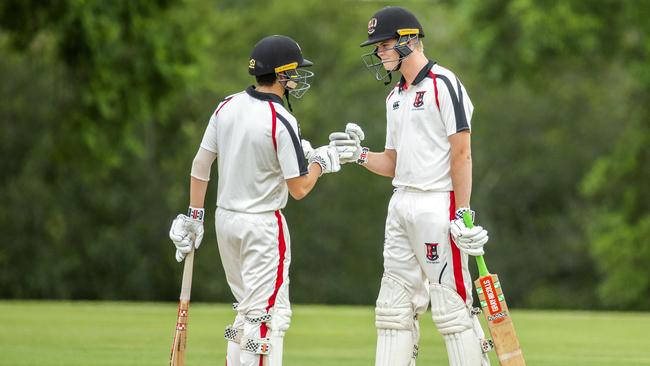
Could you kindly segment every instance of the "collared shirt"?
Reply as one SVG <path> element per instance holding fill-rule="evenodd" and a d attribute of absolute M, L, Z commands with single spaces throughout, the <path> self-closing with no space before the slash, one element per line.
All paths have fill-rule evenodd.
<path fill-rule="evenodd" d="M 205 149 L 217 154 L 218 178 L 217 206 L 233 211 L 255 213 L 279 210 L 285 207 L 288 199 L 288 188 L 285 180 L 308 174 L 307 165 L 301 145 L 300 131 L 298 122 L 284 107 L 282 99 L 274 94 L 258 92 L 252 85 L 244 91 L 228 97 L 219 104 L 211 118 L 200 146 Z"/>
<path fill-rule="evenodd" d="M 403 77 L 386 98 L 387 124 L 386 149 L 396 149 L 397 157 L 395 175 L 393 182 L 394 187 L 408 187 L 428 191 L 453 191 L 450 173 L 450 143 L 448 137 L 461 131 L 470 130 L 473 105 L 465 89 L 458 79 L 450 70 L 430 61 L 416 77 L 411 85 L 407 85 Z"/>

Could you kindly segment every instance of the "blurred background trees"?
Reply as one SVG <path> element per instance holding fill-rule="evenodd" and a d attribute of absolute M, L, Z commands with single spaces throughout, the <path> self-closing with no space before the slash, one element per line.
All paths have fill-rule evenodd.
<path fill-rule="evenodd" d="M 315 62 L 312 89 L 293 106 L 304 136 L 316 146 L 326 143 L 328 133 L 354 120 L 365 128 L 370 149 L 382 150 L 385 136 L 384 99 L 388 90 L 363 68 L 358 44 L 364 39 L 368 18 L 389 2 L 327 1 L 285 2 L 178 0 L 100 2 L 73 0 L 51 2 L 6 0 L 0 4 L 0 229 L 0 298 L 175 300 L 180 274 L 167 233 L 172 218 L 187 207 L 189 167 L 209 117 L 220 100 L 254 82 L 245 69 L 252 45 L 267 34 L 287 34 L 299 42 L 306 56 Z M 650 6 L 644 2 L 588 1 L 575 2 L 514 0 L 469 2 L 414 1 L 401 4 L 417 14 L 425 29 L 424 48 L 429 57 L 459 74 L 475 104 L 473 146 L 475 182 L 472 203 L 491 235 L 487 257 L 490 268 L 501 274 L 513 307 L 650 309 L 650 274 L 649 153 Z M 292 233 L 292 297 L 295 302 L 373 304 L 382 271 L 381 257 L 386 206 L 392 191 L 391 182 L 352 165 L 324 179 L 306 200 L 290 203 L 285 211 Z M 205 301 L 232 301 L 218 258 L 211 211 L 206 224 L 207 236 L 198 256 L 194 298 Z M 215 168 L 206 207 L 214 207 L 217 177 Z"/>

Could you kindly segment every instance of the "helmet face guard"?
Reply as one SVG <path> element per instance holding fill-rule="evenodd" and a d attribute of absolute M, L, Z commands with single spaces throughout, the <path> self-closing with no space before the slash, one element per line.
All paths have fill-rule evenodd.
<path fill-rule="evenodd" d="M 314 76 L 314 73 L 310 71 L 298 68 L 297 62 L 296 62 L 275 68 L 275 71 L 278 77 L 278 80 L 288 93 L 292 96 L 298 99 L 301 98 L 310 87 L 308 79 Z"/>
<path fill-rule="evenodd" d="M 375 79 L 379 81 L 389 78 L 387 85 L 392 78 L 391 73 L 400 69 L 402 60 L 409 56 L 412 53 L 412 49 L 408 46 L 411 41 L 416 41 L 411 44 L 417 44 L 419 41 L 419 37 L 416 29 L 406 29 L 404 30 L 398 30 L 399 37 L 393 47 L 385 50 L 386 51 L 394 50 L 398 53 L 398 58 L 382 61 L 381 57 L 378 54 L 378 47 L 375 47 L 373 51 L 362 55 L 362 59 L 367 69 L 372 73 L 374 73 Z M 391 70 L 387 70 L 384 66 L 385 63 L 389 63 L 391 62 L 398 62 L 396 66 Z"/>

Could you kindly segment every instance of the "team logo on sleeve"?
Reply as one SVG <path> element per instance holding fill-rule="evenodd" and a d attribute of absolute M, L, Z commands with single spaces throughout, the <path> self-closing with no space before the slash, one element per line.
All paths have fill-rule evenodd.
<path fill-rule="evenodd" d="M 415 101 L 414 99 L 413 106 L 416 108 L 422 107 L 424 104 L 424 95 L 426 91 L 418 91 L 417 93 L 416 91 Z"/>
<path fill-rule="evenodd" d="M 439 257 L 438 252 L 438 243 L 423 243 L 425 244 L 426 252 L 426 258 L 428 261 L 433 263 L 438 261 Z"/>

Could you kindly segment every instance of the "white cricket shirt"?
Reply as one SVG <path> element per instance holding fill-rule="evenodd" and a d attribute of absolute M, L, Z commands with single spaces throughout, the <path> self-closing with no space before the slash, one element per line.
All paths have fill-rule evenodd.
<path fill-rule="evenodd" d="M 385 148 L 396 150 L 397 155 L 395 175 L 393 182 L 394 187 L 408 187 L 426 191 L 453 191 L 450 173 L 450 143 L 447 137 L 458 132 L 470 129 L 473 106 L 465 89 L 456 76 L 449 70 L 430 60 L 427 65 L 421 70 L 411 85 L 405 85 L 404 77 L 390 93 L 386 99 L 387 121 L 387 132 Z"/>
<path fill-rule="evenodd" d="M 278 95 L 258 92 L 252 85 L 244 91 L 229 97 L 220 103 L 210 120 L 200 146 L 205 149 L 217 154 L 218 176 L 217 206 L 232 211 L 255 213 L 279 210 L 285 207 L 288 197 L 288 188 L 285 180 L 307 174 L 308 168 L 301 145 L 300 131 L 298 122 L 284 107 L 282 99 Z"/>

